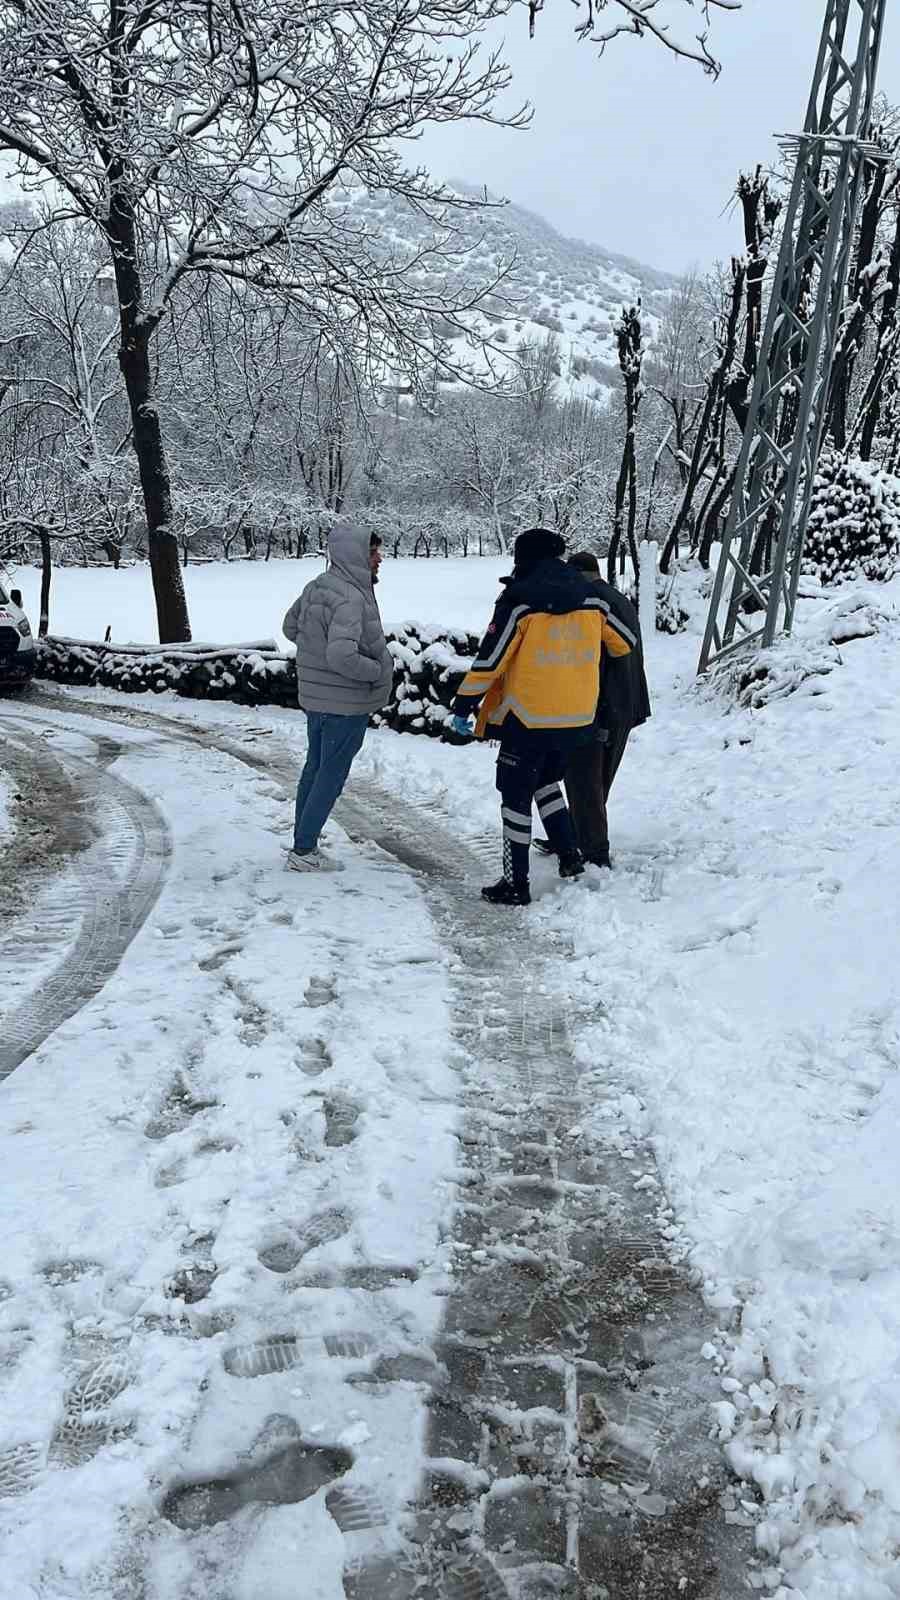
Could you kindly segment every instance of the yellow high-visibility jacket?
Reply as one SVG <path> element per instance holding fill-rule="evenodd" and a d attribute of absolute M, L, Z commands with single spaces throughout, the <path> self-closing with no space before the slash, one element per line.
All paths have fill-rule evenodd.
<path fill-rule="evenodd" d="M 627 655 L 637 642 L 624 623 L 611 615 L 607 601 L 578 573 L 556 560 L 542 562 L 527 578 L 511 582 L 501 598 L 475 658 L 458 691 L 454 708 L 462 715 L 470 714 L 476 701 L 482 702 L 475 729 L 480 738 L 502 728 L 510 717 L 525 732 L 549 734 L 557 730 L 565 744 L 568 735 L 593 723 L 600 691 L 602 654 L 605 647 L 613 656 Z"/>

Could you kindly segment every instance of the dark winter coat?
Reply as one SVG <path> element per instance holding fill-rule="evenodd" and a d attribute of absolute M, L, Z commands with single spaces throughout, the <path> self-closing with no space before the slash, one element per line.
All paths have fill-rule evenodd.
<path fill-rule="evenodd" d="M 283 632 L 297 647 L 298 700 L 303 710 L 344 715 L 369 715 L 383 708 L 390 695 L 394 666 L 386 644 L 370 571 L 370 532 L 346 520 L 335 525 L 328 542 L 330 564 L 327 570 L 309 583 L 284 617 Z"/>
<path fill-rule="evenodd" d="M 595 722 L 597 732 L 627 732 L 648 720 L 652 714 L 644 661 L 643 647 L 637 610 L 629 598 L 599 577 L 587 579 L 608 605 L 611 618 L 621 624 L 636 641 L 636 648 L 627 656 L 609 656 L 603 664 L 600 695 Z"/>
<path fill-rule="evenodd" d="M 544 744 L 563 750 L 590 737 L 598 701 L 602 662 L 608 655 L 628 655 L 635 637 L 622 621 L 612 618 L 608 602 L 582 574 L 553 557 L 539 562 L 528 573 L 505 580 L 503 593 L 471 667 L 461 685 L 454 705 L 458 713 L 466 716 L 481 702 L 477 733 L 502 739 L 504 745 Z"/>

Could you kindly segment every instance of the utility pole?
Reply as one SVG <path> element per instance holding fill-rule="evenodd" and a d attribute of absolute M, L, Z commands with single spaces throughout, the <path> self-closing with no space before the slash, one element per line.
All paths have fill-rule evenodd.
<path fill-rule="evenodd" d="M 792 627 L 815 470 L 820 450 L 827 393 L 839 333 L 865 163 L 882 155 L 868 140 L 887 0 L 828 0 L 804 131 L 782 142 L 797 157 L 783 237 L 698 669 L 701 673 L 726 656 L 756 640 L 769 647 L 778 632 Z"/>

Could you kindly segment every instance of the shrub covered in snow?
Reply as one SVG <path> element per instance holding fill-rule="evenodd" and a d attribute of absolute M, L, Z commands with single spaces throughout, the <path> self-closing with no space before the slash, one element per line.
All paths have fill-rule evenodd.
<path fill-rule="evenodd" d="M 889 580 L 900 567 L 900 479 L 865 461 L 843 458 L 838 452 L 828 451 L 822 455 L 816 476 L 803 563 L 804 572 L 816 575 L 824 585 L 859 576 L 874 581 Z"/>
<path fill-rule="evenodd" d="M 192 698 L 297 707 L 297 686 L 293 659 L 278 652 L 271 641 L 256 645 L 217 647 L 172 646 L 164 647 L 117 646 L 60 638 L 47 638 L 39 646 L 39 676 L 74 685 L 99 685 L 128 693 L 172 692 Z M 395 730 L 441 737 L 450 718 L 453 697 L 478 643 L 476 638 L 465 633 L 408 623 L 387 637 L 395 665 L 394 683 L 388 706 L 372 720 Z"/>

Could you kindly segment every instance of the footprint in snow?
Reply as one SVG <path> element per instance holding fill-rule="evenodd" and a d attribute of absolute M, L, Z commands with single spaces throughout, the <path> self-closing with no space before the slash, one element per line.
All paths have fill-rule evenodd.
<path fill-rule="evenodd" d="M 326 1126 L 325 1137 L 326 1146 L 334 1148 L 344 1147 L 352 1143 L 357 1137 L 356 1127 L 360 1113 L 360 1107 L 350 1098 L 337 1097 L 325 1099 L 323 1106 Z"/>
<path fill-rule="evenodd" d="M 198 960 L 197 965 L 200 970 L 209 973 L 217 971 L 233 956 L 240 953 L 243 949 L 243 943 L 236 940 L 221 946 L 206 957 Z"/>
<path fill-rule="evenodd" d="M 304 1041 L 301 1045 L 299 1052 L 295 1059 L 295 1065 L 306 1075 L 315 1077 L 320 1075 L 329 1069 L 333 1064 L 328 1048 L 321 1039 L 315 1038 Z"/>
<path fill-rule="evenodd" d="M 419 1276 L 417 1268 L 402 1265 L 390 1266 L 377 1266 L 361 1264 L 348 1267 L 325 1268 L 302 1277 L 297 1287 L 317 1289 L 332 1289 L 336 1288 L 359 1289 L 374 1293 L 394 1288 L 403 1283 L 416 1282 Z"/>
<path fill-rule="evenodd" d="M 42 1270 L 42 1275 L 49 1286 L 54 1288 L 67 1286 L 89 1275 L 102 1273 L 103 1269 L 100 1263 L 90 1260 L 71 1260 L 50 1262 Z"/>
<path fill-rule="evenodd" d="M 65 1395 L 62 1420 L 51 1442 L 49 1459 L 52 1463 L 71 1468 L 82 1465 L 91 1460 L 105 1445 L 127 1436 L 131 1431 L 131 1424 L 119 1425 L 109 1418 L 108 1410 L 114 1400 L 130 1385 L 132 1378 L 131 1370 L 122 1358 L 116 1356 L 105 1358 L 85 1371 Z"/>
<path fill-rule="evenodd" d="M 373 1354 L 376 1347 L 373 1338 L 367 1333 L 343 1332 L 318 1339 L 305 1339 L 292 1334 L 274 1336 L 247 1344 L 232 1347 L 223 1355 L 223 1366 L 228 1375 L 243 1379 L 251 1379 L 292 1370 L 302 1365 L 316 1349 L 323 1347 L 327 1356 L 333 1359 L 355 1361 L 364 1360 Z"/>
<path fill-rule="evenodd" d="M 311 977 L 304 996 L 304 1000 L 307 1005 L 313 1008 L 323 1007 L 332 1004 L 336 998 L 336 991 L 330 979 Z"/>
<path fill-rule="evenodd" d="M 308 1253 L 317 1248 L 333 1242 L 342 1237 L 349 1231 L 350 1221 L 346 1213 L 335 1208 L 316 1215 L 301 1228 L 282 1235 L 260 1251 L 257 1259 L 271 1271 L 281 1274 L 291 1272 Z"/>
<path fill-rule="evenodd" d="M 219 1102 L 197 1098 L 182 1077 L 177 1076 L 158 1112 L 146 1125 L 144 1131 L 146 1137 L 154 1141 L 160 1141 L 184 1129 L 196 1115 L 202 1111 L 214 1108 Z"/>
<path fill-rule="evenodd" d="M 170 1165 L 160 1170 L 154 1179 L 155 1186 L 159 1189 L 173 1187 L 196 1175 L 195 1163 L 199 1157 L 207 1157 L 230 1152 L 236 1148 L 235 1142 L 227 1139 L 209 1139 L 197 1145 L 194 1151 L 181 1157 Z"/>
<path fill-rule="evenodd" d="M 19 1497 L 28 1493 L 35 1484 L 44 1464 L 44 1454 L 40 1446 L 32 1443 L 21 1443 L 0 1451 L 0 1500 Z"/>
<path fill-rule="evenodd" d="M 206 1299 L 217 1277 L 217 1269 L 214 1263 L 207 1261 L 198 1261 L 178 1270 L 164 1285 L 164 1293 L 168 1298 L 181 1299 L 187 1305 L 197 1304 Z"/>
<path fill-rule="evenodd" d="M 390 1520 L 390 1515 L 383 1502 L 375 1493 L 364 1488 L 340 1486 L 328 1492 L 325 1499 L 326 1507 L 342 1533 L 364 1531 L 385 1526 Z"/>
<path fill-rule="evenodd" d="M 321 1488 L 347 1473 L 353 1465 L 353 1456 L 339 1446 L 305 1442 L 301 1439 L 281 1446 L 252 1466 L 240 1467 L 221 1477 L 183 1485 L 169 1492 L 162 1506 L 162 1517 L 184 1531 L 192 1531 L 228 1520 L 249 1505 L 280 1505 L 295 1504 L 310 1497 Z"/>

